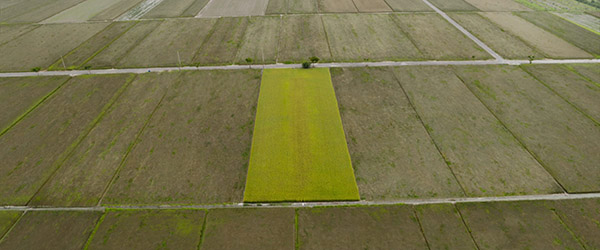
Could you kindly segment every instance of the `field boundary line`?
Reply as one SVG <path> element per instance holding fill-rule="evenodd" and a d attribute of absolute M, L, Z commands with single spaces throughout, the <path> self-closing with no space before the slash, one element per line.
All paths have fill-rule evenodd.
<path fill-rule="evenodd" d="M 41 207 L 25 206 L 0 206 L 0 211 L 105 211 L 109 209 L 138 210 L 153 210 L 176 209 L 205 209 L 228 208 L 280 208 L 293 207 L 297 208 L 308 207 L 325 207 L 348 206 L 367 206 L 390 205 L 415 205 L 438 204 L 451 204 L 474 203 L 497 202 L 539 201 L 573 200 L 580 199 L 600 199 L 600 192 L 594 193 L 577 193 L 573 194 L 563 193 L 536 195 L 508 196 L 482 197 L 431 198 L 429 199 L 402 199 L 387 201 L 372 201 L 310 202 L 276 203 L 240 203 L 218 204 L 194 205 L 111 205 L 99 206 L 77 207 L 62 207 L 58 206 L 54 207 L 50 206 Z"/>
<path fill-rule="evenodd" d="M 213 0 L 209 0 L 205 6 L 193 17 L 196 18 L 201 18 L 205 11 L 213 2 Z"/>
<path fill-rule="evenodd" d="M 469 235 L 477 250 L 479 250 L 481 249 L 478 244 L 473 235 L 472 232 L 471 228 L 470 228 L 464 219 L 463 215 L 462 214 L 456 205 L 457 204 L 453 204 L 453 209 L 456 211 L 460 218 L 462 223 L 465 227 L 466 228 Z"/>
<path fill-rule="evenodd" d="M 116 18 L 114 21 L 123 21 L 138 20 L 145 15 L 155 8 L 157 6 L 163 2 L 163 0 L 147 0 L 142 2 L 141 2 Z M 140 7 L 140 11 L 136 13 L 136 8 Z"/>
<path fill-rule="evenodd" d="M 2 243 L 2 242 L 16 226 L 21 220 L 25 215 L 27 212 L 28 211 L 23 211 L 19 216 L 12 224 L 8 229 L 3 235 L 0 235 L 0 243 Z"/>
<path fill-rule="evenodd" d="M 78 70 L 56 71 L 24 72 L 8 72 L 0 73 L 0 78 L 11 77 L 52 76 L 68 76 L 91 75 L 118 74 L 140 74 L 154 72 L 165 72 L 185 70 L 187 71 L 200 70 L 235 70 L 258 69 L 278 69 L 301 68 L 301 64 L 289 64 L 278 63 L 274 64 L 266 64 L 240 65 L 236 64 L 220 66 L 194 66 L 172 67 L 125 68 L 115 69 Z M 342 62 L 320 63 L 313 64 L 315 68 L 340 68 L 363 67 L 385 67 L 408 66 L 448 66 L 453 65 L 457 66 L 464 65 L 513 65 L 530 64 L 530 61 L 526 60 L 470 60 L 438 61 L 434 60 L 432 61 L 391 61 L 369 62 L 358 62 L 346 63 Z M 532 60 L 531 64 L 592 64 L 600 63 L 600 59 L 548 59 L 544 60 Z"/>
<path fill-rule="evenodd" d="M 422 1 L 440 15 L 447 21 L 455 27 L 474 42 L 487 52 L 489 54 L 493 56 L 496 60 L 501 61 L 505 61 L 502 57 L 483 42 L 472 34 L 467 30 L 451 18 L 444 12 L 432 4 L 427 0 L 422 0 Z"/>

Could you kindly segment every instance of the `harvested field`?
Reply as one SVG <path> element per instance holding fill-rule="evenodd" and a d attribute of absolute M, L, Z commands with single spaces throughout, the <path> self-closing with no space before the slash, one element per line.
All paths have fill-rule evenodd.
<path fill-rule="evenodd" d="M 193 4 L 198 0 L 163 0 L 160 4 L 155 7 L 141 18 L 146 18 L 150 19 L 155 18 L 160 18 L 177 17 L 182 16 L 185 11 Z M 203 6 L 198 9 L 198 5 L 194 7 L 199 11 L 195 13 L 188 13 L 187 17 L 188 16 L 195 16 L 200 10 Z M 200 0 L 200 2 L 206 4 L 209 0 Z"/>
<path fill-rule="evenodd" d="M 469 90 L 463 83 L 448 67 L 402 67 L 393 69 L 400 82 L 416 109 L 429 133 L 468 196 L 495 196 L 561 192 L 560 188 L 545 170 L 479 100 Z"/>
<path fill-rule="evenodd" d="M 38 25 L 24 24 L 19 24 L 15 25 L 0 25 L 0 46 L 26 33 L 40 26 Z"/>
<path fill-rule="evenodd" d="M 218 20 L 214 19 L 167 19 L 125 56 L 117 65 L 127 67 L 171 66 L 179 66 L 179 58 L 182 65 L 191 65 L 194 56 L 202 44 L 202 41 L 209 35 L 214 23 Z"/>
<path fill-rule="evenodd" d="M 243 41 L 249 21 L 248 17 L 235 18 L 229 17 L 219 18 L 212 31 L 205 40 L 192 61 L 195 64 L 203 65 L 226 64 L 231 64 L 235 59 L 237 53 Z"/>
<path fill-rule="evenodd" d="M 252 148 L 249 168 L 244 195 L 244 202 L 355 200 L 360 199 L 354 175 L 335 96 L 328 68 L 321 69 L 272 69 L 263 71 L 254 135 L 252 139 Z"/>
<path fill-rule="evenodd" d="M 589 80 L 594 82 L 598 85 L 600 85 L 600 65 L 596 64 L 572 64 L 566 66 L 572 69 L 585 78 L 589 79 Z"/>
<path fill-rule="evenodd" d="M 523 13 L 516 13 L 521 17 L 538 26 L 550 32 L 598 57 L 600 57 L 600 35 L 592 32 L 575 24 L 569 22 L 553 14 L 545 12 L 521 12 Z"/>
<path fill-rule="evenodd" d="M 44 211 L 42 212 L 27 212 L 22 218 L 0 243 L 0 249 L 9 249 L 16 250 L 21 249 L 25 250 L 30 249 L 46 249 L 50 250 L 54 249 L 58 250 L 83 249 L 86 242 L 101 214 L 100 212 L 86 212 L 76 211 L 64 212 Z"/>
<path fill-rule="evenodd" d="M 294 249 L 295 245 L 295 213 L 293 208 L 271 208 L 267 209 L 247 208 L 241 209 L 213 209 L 208 212 L 202 243 L 202 249 L 256 249 L 267 250 Z M 234 240 L 231 235 L 236 235 Z"/>
<path fill-rule="evenodd" d="M 22 1 L 22 3 L 14 5 L 2 10 L 2 17 L 0 18 L 0 22 L 15 23 L 35 23 L 46 19 L 62 11 L 78 4 L 86 0 L 58 0 L 54 1 L 40 0 L 34 0 L 32 1 Z"/>
<path fill-rule="evenodd" d="M 88 20 L 92 21 L 111 20 L 115 19 L 125 12 L 129 10 L 137 5 L 144 0 L 122 0 L 115 4 L 114 4 L 100 12 L 96 15 Z"/>
<path fill-rule="evenodd" d="M 396 24 L 389 15 L 372 14 L 350 15 L 342 14 L 340 15 L 326 15 L 322 16 L 326 32 L 329 38 L 329 43 L 333 57 L 337 61 L 379 61 L 392 60 L 417 59 L 421 57 L 419 51 Z"/>
<path fill-rule="evenodd" d="M 287 14 L 306 13 L 317 13 L 318 11 L 318 0 L 287 0 Z M 279 0 L 271 0 L 274 1 L 281 1 Z"/>
<path fill-rule="evenodd" d="M 137 23 L 134 22 L 114 22 L 106 28 L 98 33 L 66 55 L 58 59 L 54 64 L 49 67 L 49 70 L 58 70 L 75 69 L 79 68 L 92 57 L 121 36 Z"/>
<path fill-rule="evenodd" d="M 503 57 L 511 59 L 528 59 L 528 56 L 535 56 L 535 58 L 544 58 L 544 56 L 530 47 L 521 40 L 495 25 L 485 18 L 476 13 L 449 13 L 449 16 L 495 51 Z"/>
<path fill-rule="evenodd" d="M 109 24 L 101 23 L 90 23 L 88 24 L 64 24 L 44 25 L 25 34 L 5 44 L 0 47 L 0 54 L 4 57 L 0 61 L 0 71 L 26 71 L 36 67 L 45 68 L 86 40 L 107 26 Z"/>
<path fill-rule="evenodd" d="M 151 119 L 124 163 L 122 168 L 104 199 L 104 204 L 175 204 L 228 203 L 241 201 L 247 169 L 260 77 L 260 70 L 237 70 L 235 71 L 193 71 L 183 72 L 179 81 L 171 88 Z"/>
<path fill-rule="evenodd" d="M 16 211 L 1 211 L 0 214 L 0 238 L 2 238 L 9 230 L 19 218 L 22 214 L 24 212 Z"/>
<path fill-rule="evenodd" d="M 269 0 L 268 3 L 265 13 L 266 15 L 277 14 L 285 14 L 287 13 L 288 5 L 288 0 Z"/>
<path fill-rule="evenodd" d="M 477 11 L 479 10 L 464 0 L 430 0 L 431 3 L 443 11 Z"/>
<path fill-rule="evenodd" d="M 83 22 L 88 20 L 95 16 L 104 10 L 117 3 L 122 0 L 86 0 L 49 18 L 41 22 L 44 23 L 52 23 L 75 22 Z"/>
<path fill-rule="evenodd" d="M 535 79 L 517 67 L 503 66 L 491 66 L 487 67 L 455 67 L 457 72 L 468 86 L 480 99 L 528 149 L 568 192 L 596 192 L 600 190 L 600 170 L 597 166 L 600 161 L 600 140 L 600 126 L 581 113 Z"/>
<path fill-rule="evenodd" d="M 415 206 L 415 211 L 430 249 L 477 249 L 468 229 L 463 222 L 461 217 L 453 204 L 434 204 L 428 205 Z"/>
<path fill-rule="evenodd" d="M 202 9 L 198 15 L 198 17 L 202 17 L 241 16 L 261 16 L 265 14 L 269 0 L 247 0 L 243 1 L 235 0 L 215 0 L 209 2 L 204 9 Z"/>
<path fill-rule="evenodd" d="M 548 206 L 555 211 L 565 225 L 574 232 L 587 249 L 600 249 L 600 238 L 597 236 L 600 235 L 600 228 L 599 224 L 600 220 L 600 199 L 583 199 L 581 200 L 573 200 L 555 201 L 549 202 Z"/>
<path fill-rule="evenodd" d="M 512 0 L 466 0 L 466 2 L 480 10 L 486 12 L 491 12 L 496 11 L 500 12 L 507 11 L 532 11 L 523 5 L 516 2 Z"/>
<path fill-rule="evenodd" d="M 0 138 L 0 154 L 0 162 L 4 162 L 0 169 L 0 187 L 0 205 L 25 205 L 59 166 L 73 148 L 101 117 L 103 112 L 118 95 L 121 88 L 132 78 L 128 75 L 105 75 L 93 77 L 78 77 L 70 80 L 65 85 Z"/>
<path fill-rule="evenodd" d="M 96 249 L 196 249 L 200 241 L 202 226 L 206 212 L 204 210 L 188 209 L 183 210 L 108 210 L 99 224 L 93 235 L 91 235 L 86 248 Z"/>
<path fill-rule="evenodd" d="M 426 59 L 444 59 L 448 60 L 457 59 L 488 59 L 492 57 L 484 51 L 468 38 L 453 26 L 437 14 L 401 14 L 397 15 L 392 15 L 399 25 L 407 34 Z"/>
<path fill-rule="evenodd" d="M 352 0 L 317 0 L 318 5 L 320 14 L 321 13 L 351 13 L 356 12 L 358 11 Z"/>
<path fill-rule="evenodd" d="M 500 13 L 486 12 L 481 14 L 495 23 L 501 28 L 512 34 L 517 36 L 525 42 L 551 58 L 589 58 L 593 57 L 592 55 L 548 32 L 521 18 L 510 13 Z"/>
<path fill-rule="evenodd" d="M 16 121 L 25 115 L 36 106 L 40 104 L 43 100 L 65 83 L 68 79 L 68 77 L 32 77 L 28 78 L 0 78 L 0 106 L 3 106 L 2 116 L 0 116 L 0 136 Z"/>
<path fill-rule="evenodd" d="M 199 14 L 199 13 L 206 5 L 209 1 L 210 0 L 195 0 L 181 15 L 181 16 L 188 17 L 194 17 Z"/>
<path fill-rule="evenodd" d="M 137 20 L 149 12 L 163 1 L 164 0 L 143 0 L 138 4 L 119 16 L 116 20 L 117 21 L 124 21 Z"/>
<path fill-rule="evenodd" d="M 331 60 L 331 53 L 330 53 L 326 34 L 322 22 L 321 17 L 317 15 L 304 15 L 300 16 L 284 16 L 282 22 L 282 29 L 280 36 L 278 55 L 278 62 L 282 62 L 286 63 L 291 62 L 300 62 L 308 60 L 308 58 L 314 56 L 319 57 L 323 61 L 327 61 Z"/>
<path fill-rule="evenodd" d="M 567 0 L 515 0 L 515 1 L 523 4 L 533 9 L 538 10 L 566 12 L 575 12 L 594 11 L 598 11 L 598 9 L 591 6 L 583 3 L 579 1 Z M 594 1 L 592 0 L 586 0 L 589 1 Z"/>
<path fill-rule="evenodd" d="M 359 12 L 388 12 L 393 10 L 389 7 L 389 5 L 384 1 L 386 0 L 353 0 L 354 3 Z"/>
<path fill-rule="evenodd" d="M 418 223 L 411 206 L 392 206 L 354 207 L 342 207 L 297 209 L 298 223 L 298 249 L 394 249 L 400 246 L 407 249 L 427 249 L 427 244 L 420 230 Z"/>
<path fill-rule="evenodd" d="M 462 197 L 464 193 L 433 143 L 397 81 L 391 70 L 384 68 L 341 68 L 331 70 L 333 82 L 339 105 L 341 116 L 361 198 L 368 200 L 396 200 L 402 198 L 448 197 Z"/>
<path fill-rule="evenodd" d="M 555 215 L 553 211 L 545 207 L 543 203 L 539 202 L 529 202 L 505 202 L 483 203 L 460 203 L 456 205 L 463 217 L 466 224 L 469 228 L 475 241 L 480 248 L 491 249 L 583 249 L 565 226 L 562 225 L 560 219 Z"/>
<path fill-rule="evenodd" d="M 433 9 L 432 9 L 428 6 L 421 0 L 385 0 L 388 5 L 395 11 L 400 12 L 433 12 Z"/>
<path fill-rule="evenodd" d="M 596 17 L 592 15 L 583 13 L 582 14 L 574 13 L 553 13 L 555 14 L 574 23 L 584 27 L 585 28 L 594 32 L 596 32 L 596 34 L 600 34 L 600 17 Z"/>
<path fill-rule="evenodd" d="M 127 88 L 115 103 L 106 111 L 104 116 L 70 155 L 53 177 L 43 186 L 30 203 L 34 205 L 65 206 L 92 206 L 97 205 L 111 180 L 118 170 L 128 153 L 134 145 L 137 137 L 143 130 L 144 126 L 170 86 L 175 83 L 179 75 L 178 73 L 165 73 L 161 74 L 143 74 L 138 76 Z"/>
<path fill-rule="evenodd" d="M 257 63 L 261 64 L 276 63 L 278 43 L 280 39 L 279 34 L 281 27 L 281 17 L 251 17 L 248 22 L 248 26 L 241 43 L 240 49 L 238 51 L 236 56 L 235 63 L 239 64 L 250 63 Z M 245 60 L 249 58 L 251 62 Z"/>
<path fill-rule="evenodd" d="M 139 44 L 153 31 L 163 22 L 161 21 L 143 21 L 138 23 L 117 39 L 98 52 L 84 64 L 95 68 L 114 68 L 122 59 L 125 56 Z"/>
<path fill-rule="evenodd" d="M 600 86 L 588 81 L 561 65 L 528 65 L 522 67 L 528 72 L 540 81 L 558 95 L 600 124 Z"/>

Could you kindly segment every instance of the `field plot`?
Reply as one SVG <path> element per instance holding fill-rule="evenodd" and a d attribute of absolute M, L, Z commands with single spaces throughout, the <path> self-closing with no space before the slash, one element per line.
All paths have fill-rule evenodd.
<path fill-rule="evenodd" d="M 549 206 L 557 213 L 560 218 L 578 237 L 587 249 L 600 249 L 600 238 L 597 236 L 600 235 L 600 199 L 582 199 L 580 200 L 569 200 L 549 202 Z"/>
<path fill-rule="evenodd" d="M 546 208 L 542 202 L 496 202 L 492 203 L 460 203 L 456 205 L 460 211 L 476 242 L 479 247 L 485 249 L 583 249 L 566 227 L 562 225 L 559 219 L 552 210 Z"/>
<path fill-rule="evenodd" d="M 167 19 L 124 57 L 117 65 L 127 67 L 169 66 L 178 66 L 180 60 L 182 65 L 190 65 L 194 56 L 216 21 L 216 19 Z"/>
<path fill-rule="evenodd" d="M 424 234 L 430 248 L 431 249 L 477 249 L 477 247 L 473 241 L 468 230 L 464 224 L 460 215 L 452 204 L 434 204 L 430 205 L 415 206 L 415 210 Z"/>
<path fill-rule="evenodd" d="M 317 13 L 318 11 L 318 0 L 287 0 L 287 12 L 288 14 L 299 13 Z M 272 0 L 275 1 L 280 1 L 278 0 Z"/>
<path fill-rule="evenodd" d="M 575 71 L 579 74 L 588 79 L 594 82 L 598 85 L 600 85 L 600 65 L 596 64 L 572 64 L 567 66 Z"/>
<path fill-rule="evenodd" d="M 101 212 L 87 212 L 73 211 L 65 212 L 42 211 L 38 212 L 27 212 L 22 218 L 0 243 L 0 249 L 10 249 L 14 250 L 21 249 L 46 249 L 50 250 L 54 249 L 58 250 L 83 249 L 86 242 L 96 223 L 101 216 Z"/>
<path fill-rule="evenodd" d="M 415 44 L 424 56 L 429 59 L 487 59 L 491 57 L 473 42 L 453 26 L 437 14 L 400 14 L 392 16 Z"/>
<path fill-rule="evenodd" d="M 560 188 L 543 168 L 496 118 L 486 108 L 452 72 L 448 67 L 402 67 L 395 68 L 395 72 L 434 141 L 445 158 L 446 162 L 453 171 L 468 196 L 496 196 L 522 194 L 549 193 L 561 192 Z"/>
<path fill-rule="evenodd" d="M 179 81 L 172 87 L 148 123 L 147 127 L 140 136 L 136 146 L 131 151 L 104 200 L 105 204 L 183 204 L 241 202 L 250 149 L 252 132 L 260 79 L 260 71 L 250 70 L 237 70 L 235 71 L 190 71 L 183 73 Z"/>
<path fill-rule="evenodd" d="M 551 58 L 590 58 L 594 56 L 552 34 L 519 17 L 514 15 L 511 13 L 502 13 L 486 12 L 481 14 L 495 23 L 502 29 L 517 36 L 525 42 Z"/>
<path fill-rule="evenodd" d="M 464 0 L 430 0 L 431 3 L 440 9 L 444 11 L 476 11 L 479 10 Z"/>
<path fill-rule="evenodd" d="M 96 68 L 115 68 L 120 61 L 125 56 L 163 22 L 161 21 L 143 21 L 139 22 L 116 40 L 109 44 L 107 44 L 105 48 L 98 52 L 84 64 Z M 77 54 L 82 52 L 73 52 Z"/>
<path fill-rule="evenodd" d="M 256 249 L 267 250 L 294 249 L 295 245 L 295 213 L 293 208 L 272 208 L 266 209 L 245 208 L 241 209 L 218 209 L 210 210 L 207 217 L 201 249 Z"/>
<path fill-rule="evenodd" d="M 15 4 L 7 8 L 2 10 L 2 14 L 0 18 L 0 23 L 4 22 L 11 23 L 33 23 L 42 21 L 62 11 L 78 4 L 86 0 L 58 0 L 54 1 L 40 0 L 33 0 L 31 1 L 23 1 L 18 4 Z"/>
<path fill-rule="evenodd" d="M 114 22 L 106 28 L 98 33 L 66 55 L 62 57 L 52 65 L 49 68 L 49 70 L 57 70 L 76 69 L 82 67 L 84 63 L 96 53 L 100 51 L 104 48 L 109 45 L 136 24 L 135 22 Z"/>
<path fill-rule="evenodd" d="M 600 124 L 600 86 L 590 82 L 579 76 L 562 65 L 530 65 L 522 67 L 528 72 L 543 83 L 553 91 L 567 101 Z"/>
<path fill-rule="evenodd" d="M 91 249 L 196 249 L 200 241 L 202 225 L 204 220 L 205 210 L 185 209 L 183 210 L 108 210 L 101 220 L 97 229 L 88 241 L 87 247 Z"/>
<path fill-rule="evenodd" d="M 400 247 L 408 249 L 428 249 L 411 206 L 401 206 L 350 207 L 343 207 L 298 209 L 298 249 L 394 249 Z"/>
<path fill-rule="evenodd" d="M 589 5 L 585 4 L 580 1 L 564 0 L 515 0 L 515 1 L 523 4 L 533 9 L 538 10 L 554 11 L 565 12 L 576 12 L 593 11 L 597 11 L 599 10 Z M 586 0 L 589 1 L 594 1 L 592 0 Z"/>
<path fill-rule="evenodd" d="M 1 239 L 4 235 L 9 230 L 22 214 L 24 212 L 16 211 L 1 211 L 0 214 L 0 237 Z"/>
<path fill-rule="evenodd" d="M 280 37 L 281 21 L 281 17 L 249 17 L 248 26 L 243 38 L 239 49 L 236 56 L 235 63 L 239 64 L 252 63 L 252 62 L 261 64 L 276 63 L 278 43 Z M 252 60 L 249 62 L 246 60 L 248 59 Z"/>
<path fill-rule="evenodd" d="M 392 10 L 387 3 L 383 0 L 353 0 L 354 3 L 359 12 L 387 12 L 392 11 Z"/>
<path fill-rule="evenodd" d="M 596 17 L 592 15 L 587 14 L 569 13 L 553 13 L 555 14 L 574 23 L 575 23 L 595 32 L 600 35 L 600 17 Z"/>
<path fill-rule="evenodd" d="M 122 0 L 115 4 L 114 4 L 100 12 L 96 15 L 89 19 L 91 21 L 96 21 L 111 20 L 115 19 L 125 12 L 131 9 L 137 5 L 144 0 Z"/>
<path fill-rule="evenodd" d="M 317 0 L 319 9 L 319 12 L 324 13 L 348 13 L 357 12 L 356 6 L 354 5 L 353 0 Z"/>
<path fill-rule="evenodd" d="M 485 12 L 494 11 L 500 11 L 498 12 L 507 11 L 530 11 L 530 9 L 512 0 L 467 0 L 465 1 L 480 10 Z"/>
<path fill-rule="evenodd" d="M 49 18 L 41 22 L 44 23 L 51 23 L 74 22 L 82 22 L 86 21 L 90 19 L 104 10 L 117 3 L 122 0 L 86 0 Z"/>
<path fill-rule="evenodd" d="M 331 69 L 332 78 L 340 109 L 341 116 L 361 198 L 368 200 L 392 200 L 401 198 L 448 197 L 459 197 L 465 195 L 439 153 L 391 71 L 384 68 L 343 68 L 341 69 Z"/>
<path fill-rule="evenodd" d="M 0 106 L 3 107 L 2 116 L 0 116 L 0 135 L 4 134 L 5 130 L 34 107 L 40 103 L 55 90 L 68 80 L 68 77 L 46 77 L 42 78 L 38 77 L 32 77 L 30 78 L 0 78 Z"/>
<path fill-rule="evenodd" d="M 582 114 L 538 81 L 517 67 L 489 66 L 491 67 L 456 67 L 457 72 L 467 85 L 525 146 L 568 192 L 596 192 L 600 190 L 600 170 L 597 165 L 600 160 L 600 140 L 600 126 Z"/>
<path fill-rule="evenodd" d="M 428 6 L 421 0 L 385 0 L 388 5 L 395 11 L 402 12 L 433 12 L 433 9 L 432 9 Z"/>
<path fill-rule="evenodd" d="M 40 26 L 38 25 L 24 24 L 18 24 L 14 25 L 0 25 L 0 46 L 26 33 Z"/>
<path fill-rule="evenodd" d="M 411 59 L 417 59 L 421 57 L 419 51 L 396 24 L 389 15 L 373 14 L 348 15 L 343 14 L 338 15 L 326 15 L 322 16 L 326 32 L 329 38 L 329 43 L 333 57 L 337 61 L 367 61 L 371 60 L 376 61 Z"/>
<path fill-rule="evenodd" d="M 550 32 L 575 45 L 593 54 L 597 57 L 600 57 L 600 35 L 592 32 L 575 24 L 569 22 L 553 14 L 545 12 L 523 12 L 521 13 L 517 13 L 517 15 Z"/>
<path fill-rule="evenodd" d="M 514 59 L 528 59 L 528 56 L 535 56 L 535 58 L 544 58 L 544 56 L 530 47 L 521 40 L 495 25 L 477 13 L 449 13 L 450 17 L 481 40 L 496 52 L 505 58 Z"/>
<path fill-rule="evenodd" d="M 12 128 L 0 138 L 0 159 L 3 163 L 0 167 L 0 187 L 0 204 L 25 205 L 36 192 L 60 165 L 64 159 L 81 138 L 87 133 L 96 120 L 100 118 L 102 112 L 112 101 L 122 87 L 132 77 L 127 75 L 107 75 L 92 77 L 78 77 L 70 80 L 59 90 Z"/>
<path fill-rule="evenodd" d="M 181 15 L 181 16 L 186 17 L 194 17 L 199 14 L 199 13 L 206 5 L 209 1 L 210 0 L 195 0 Z"/>
<path fill-rule="evenodd" d="M 1 46 L 0 47 L 0 53 L 3 57 L 0 61 L 0 71 L 26 71 L 32 68 L 37 67 L 45 68 L 86 40 L 107 26 L 109 24 L 101 23 L 92 23 L 88 24 L 64 24 L 44 25 L 25 34 Z"/>
<path fill-rule="evenodd" d="M 265 14 L 269 0 L 246 0 L 242 1 L 236 0 L 213 0 L 208 3 L 204 9 L 202 9 L 198 15 L 198 17 L 210 17 L 233 16 L 261 16 Z"/>
<path fill-rule="evenodd" d="M 300 16 L 284 16 L 282 22 L 282 30 L 280 34 L 281 37 L 279 43 L 278 62 L 300 62 L 305 61 L 310 57 L 314 56 L 318 57 L 323 61 L 327 61 L 331 60 L 331 53 L 330 53 L 326 34 L 322 22 L 321 17 L 317 15 L 304 15 Z"/>
<path fill-rule="evenodd" d="M 160 18 L 177 17 L 182 15 L 186 11 L 189 6 L 193 4 L 197 0 L 163 0 L 163 1 L 147 13 L 141 17 L 144 18 L 150 19 L 155 18 Z"/>
<path fill-rule="evenodd" d="M 45 184 L 31 201 L 30 204 L 37 205 L 66 206 L 92 206 L 97 205 L 101 197 L 129 151 L 133 146 L 137 136 L 139 134 L 168 89 L 177 80 L 179 73 L 165 73 L 163 74 L 143 74 L 138 76 L 127 88 L 115 103 L 106 111 L 104 116 L 70 155 L 53 177 Z"/>
<path fill-rule="evenodd" d="M 193 60 L 195 64 L 203 65 L 224 64 L 231 64 L 235 59 L 235 57 L 243 41 L 244 35 L 248 26 L 249 18 L 245 17 L 237 18 L 226 17 L 218 19 L 212 31 L 201 46 Z"/>
<path fill-rule="evenodd" d="M 244 198 L 244 202 L 282 201 L 358 200 L 359 196 L 346 143 L 333 87 L 328 69 L 282 69 L 278 70 L 264 70 L 262 80 L 255 129 L 252 141 L 252 148 Z"/>

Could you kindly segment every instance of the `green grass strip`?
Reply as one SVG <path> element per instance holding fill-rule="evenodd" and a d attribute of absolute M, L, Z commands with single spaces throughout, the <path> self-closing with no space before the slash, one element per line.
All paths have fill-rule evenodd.
<path fill-rule="evenodd" d="M 312 201 L 351 200 L 359 200 L 359 195 L 353 171 L 329 70 L 325 68 L 318 69 L 272 69 L 264 70 L 260 91 L 253 138 L 249 168 L 244 196 L 244 202 Z"/>

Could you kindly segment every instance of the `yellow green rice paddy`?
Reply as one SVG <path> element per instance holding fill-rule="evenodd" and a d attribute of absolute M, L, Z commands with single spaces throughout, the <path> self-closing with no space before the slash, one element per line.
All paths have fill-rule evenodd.
<path fill-rule="evenodd" d="M 244 202 L 307 201 L 342 200 L 358 200 L 359 196 L 333 87 L 328 69 L 273 69 L 264 71 L 261 85 L 251 152 L 250 162 L 244 197 Z"/>

